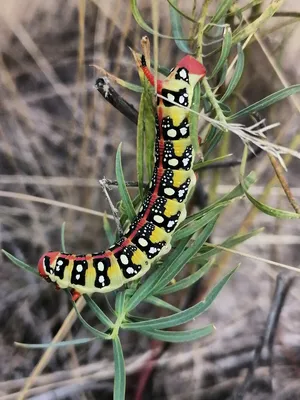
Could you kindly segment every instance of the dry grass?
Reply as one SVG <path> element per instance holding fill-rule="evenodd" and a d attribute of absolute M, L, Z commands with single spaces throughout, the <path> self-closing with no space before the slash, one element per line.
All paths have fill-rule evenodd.
<path fill-rule="evenodd" d="M 0 181 L 1 247 L 34 265 L 45 250 L 60 247 L 60 225 L 66 220 L 66 241 L 68 251 L 85 252 L 105 248 L 107 243 L 103 233 L 102 213 L 109 210 L 97 181 L 103 177 L 114 178 L 114 159 L 117 146 L 122 140 L 124 170 L 128 179 L 135 178 L 135 127 L 112 109 L 93 88 L 97 72 L 88 65 L 94 63 L 127 80 L 137 81 L 137 76 L 128 46 L 138 49 L 142 32 L 132 18 L 128 2 L 113 0 L 109 2 L 81 0 L 23 1 L 12 0 L 0 8 Z M 222 272 L 239 261 L 243 265 L 210 310 L 201 320 L 213 321 L 217 328 L 216 335 L 199 343 L 183 346 L 172 346 L 159 361 L 152 388 L 152 399 L 226 399 L 242 378 L 240 371 L 249 361 L 252 349 L 265 321 L 278 269 L 264 263 L 224 252 L 218 261 Z M 42 351 L 15 348 L 12 342 L 49 343 L 55 335 L 83 337 L 87 334 L 78 322 L 60 328 L 69 312 L 70 305 L 65 295 L 55 291 L 40 280 L 16 268 L 2 258 L 0 273 L 1 304 L 0 365 L 0 400 L 17 399 L 28 377 L 42 356 Z M 35 399 L 70 398 L 111 398 L 113 373 L 111 347 L 98 341 L 75 349 L 52 349 L 53 357 L 45 357 L 28 396 Z M 239 92 L 251 103 L 288 84 L 298 83 L 300 75 L 296 56 L 299 51 L 299 27 L 294 23 L 265 38 L 261 31 L 256 43 L 248 45 L 247 65 Z M 230 234 L 264 226 L 264 234 L 241 246 L 238 250 L 297 267 L 299 263 L 299 222 L 275 220 L 262 214 L 244 200 L 226 209 L 220 220 L 212 242 L 217 243 Z M 282 314 L 275 352 L 274 385 L 278 398 L 290 398 L 280 394 L 282 381 L 288 387 L 297 381 L 299 362 L 299 283 L 296 282 Z M 269 123 L 280 121 L 281 125 L 272 138 L 287 146 L 300 144 L 292 140 L 299 134 L 299 100 L 295 97 L 270 109 L 266 115 Z M 259 173 L 260 181 L 250 191 L 256 198 L 259 194 L 269 205 L 286 209 L 290 207 L 279 185 L 267 156 L 262 156 L 250 166 Z M 122 337 L 128 368 L 128 398 L 133 398 L 137 372 L 148 358 L 148 342 L 133 335 Z M 220 174 L 214 171 L 201 176 L 211 196 L 227 193 L 238 180 L 238 169 L 230 169 Z M 288 181 L 296 200 L 300 203 L 299 161 L 289 159 Z M 178 58 L 177 50 L 166 40 L 159 40 L 159 60 L 171 67 Z M 160 32 L 169 33 L 167 4 L 159 2 Z M 150 22 L 151 1 L 143 0 L 138 3 Z M 300 12 L 300 5 L 288 0 L 283 8 Z M 138 97 L 124 91 L 126 98 L 137 106 Z M 113 202 L 119 201 L 117 191 L 112 191 Z M 217 279 L 215 275 L 208 278 L 207 287 Z M 100 295 L 98 300 L 106 309 L 107 305 Z M 34 201 L 36 197 L 45 199 L 44 204 Z M 280 26 L 277 18 L 272 26 Z M 266 393 L 264 399 L 274 398 Z"/>

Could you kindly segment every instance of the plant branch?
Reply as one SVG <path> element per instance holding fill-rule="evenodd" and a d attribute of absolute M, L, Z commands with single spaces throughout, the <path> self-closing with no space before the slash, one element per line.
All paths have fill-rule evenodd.
<path fill-rule="evenodd" d="M 255 378 L 255 370 L 263 364 L 267 364 L 269 367 L 269 372 L 270 386 L 272 390 L 271 377 L 272 371 L 273 351 L 274 341 L 278 325 L 280 315 L 288 293 L 294 278 L 290 275 L 280 273 L 277 277 L 275 290 L 272 303 L 270 308 L 268 317 L 266 323 L 265 329 L 254 352 L 253 360 L 243 383 L 233 395 L 233 400 L 242 400 L 253 382 Z"/>
<path fill-rule="evenodd" d="M 203 5 L 202 6 L 202 10 L 201 15 L 199 21 L 198 29 L 197 42 L 196 58 L 201 62 L 202 62 L 203 56 L 203 38 L 205 23 L 208 12 L 208 7 L 211 0 L 205 0 Z"/>
<path fill-rule="evenodd" d="M 129 103 L 121 96 L 117 93 L 115 89 L 111 86 L 109 81 L 107 77 L 102 77 L 97 80 L 95 86 L 99 92 L 104 98 L 107 101 L 127 118 L 135 124 L 137 125 L 138 119 L 138 111 Z"/>
<path fill-rule="evenodd" d="M 223 124 L 227 125 L 226 117 L 225 117 L 221 108 L 217 100 L 216 99 L 214 94 L 210 86 L 207 78 L 205 76 L 202 80 L 202 84 L 205 90 L 206 95 L 215 111 L 217 119 Z"/>

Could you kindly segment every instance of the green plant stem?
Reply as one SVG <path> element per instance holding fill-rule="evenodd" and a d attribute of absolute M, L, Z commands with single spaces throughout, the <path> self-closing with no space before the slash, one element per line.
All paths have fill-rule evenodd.
<path fill-rule="evenodd" d="M 225 124 L 227 123 L 226 118 L 223 113 L 221 108 L 218 103 L 210 86 L 207 78 L 205 76 L 202 80 L 202 85 L 205 90 L 206 95 L 215 111 L 217 119 L 222 123 Z"/>
<path fill-rule="evenodd" d="M 274 15 L 284 2 L 284 0 L 272 0 L 271 3 L 256 20 L 251 23 L 244 28 L 240 30 L 234 34 L 232 40 L 232 44 L 235 44 L 243 40 L 253 34 L 268 20 Z"/>
<path fill-rule="evenodd" d="M 120 328 L 126 317 L 126 312 L 124 309 L 118 316 L 116 321 L 115 322 L 113 330 L 111 334 L 110 333 L 110 337 L 112 340 L 114 339 L 118 336 Z"/>
<path fill-rule="evenodd" d="M 211 0 L 205 0 L 202 7 L 202 10 L 200 18 L 198 22 L 199 22 L 198 30 L 197 41 L 196 58 L 202 63 L 203 43 L 203 35 L 205 24 L 206 19 L 208 12 L 208 7 Z"/>

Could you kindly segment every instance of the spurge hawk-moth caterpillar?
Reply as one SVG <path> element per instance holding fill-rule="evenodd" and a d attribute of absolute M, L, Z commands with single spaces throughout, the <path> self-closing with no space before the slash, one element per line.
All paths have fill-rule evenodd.
<path fill-rule="evenodd" d="M 157 81 L 157 100 L 155 154 L 153 174 L 148 189 L 148 193 L 139 210 L 136 217 L 124 234 L 118 241 L 106 250 L 97 253 L 81 255 L 68 254 L 57 251 L 49 251 L 41 257 L 38 264 L 39 273 L 43 278 L 56 284 L 57 288 L 72 288 L 73 299 L 84 293 L 105 292 L 112 291 L 120 287 L 125 283 L 139 278 L 147 272 L 154 261 L 170 251 L 170 241 L 175 230 L 186 217 L 186 202 L 188 194 L 195 184 L 195 175 L 192 168 L 194 159 L 194 152 L 190 136 L 189 123 L 189 109 L 191 105 L 194 86 L 206 73 L 205 67 L 194 58 L 187 54 L 177 65 L 165 79 Z M 146 65 L 144 56 L 141 57 L 140 67 L 149 82 L 154 86 L 154 77 Z"/>

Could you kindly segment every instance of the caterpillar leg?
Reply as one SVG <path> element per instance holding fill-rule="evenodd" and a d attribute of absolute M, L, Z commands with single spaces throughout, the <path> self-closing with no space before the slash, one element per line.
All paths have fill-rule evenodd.
<path fill-rule="evenodd" d="M 76 302 L 76 300 L 82 295 L 74 289 L 71 289 L 70 292 L 72 297 L 72 301 Z"/>

